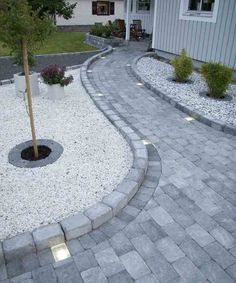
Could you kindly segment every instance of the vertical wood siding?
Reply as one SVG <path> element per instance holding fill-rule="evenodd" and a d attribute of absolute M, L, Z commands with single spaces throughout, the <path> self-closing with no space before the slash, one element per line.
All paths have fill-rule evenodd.
<path fill-rule="evenodd" d="M 221 62 L 235 69 L 236 69 L 236 0 L 220 0 L 218 14 L 216 23 L 203 22 L 199 21 L 181 20 L 179 18 L 180 4 L 180 0 L 156 0 L 157 2 L 156 9 L 157 7 L 157 30 L 154 45 L 155 49 L 175 54 L 179 54 L 184 47 L 190 56 L 194 59 L 201 61 L 212 61 Z"/>

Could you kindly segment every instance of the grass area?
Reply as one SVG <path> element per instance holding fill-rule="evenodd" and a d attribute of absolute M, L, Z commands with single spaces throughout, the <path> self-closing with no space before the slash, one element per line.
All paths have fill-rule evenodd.
<path fill-rule="evenodd" d="M 84 43 L 85 39 L 85 33 L 81 32 L 56 32 L 47 40 L 43 43 L 41 48 L 35 53 L 38 54 L 51 54 L 55 53 L 72 52 L 78 52 L 95 50 L 95 48 Z M 10 52 L 8 48 L 3 47 L 1 43 L 0 44 L 0 56 L 6 56 L 10 55 Z"/>

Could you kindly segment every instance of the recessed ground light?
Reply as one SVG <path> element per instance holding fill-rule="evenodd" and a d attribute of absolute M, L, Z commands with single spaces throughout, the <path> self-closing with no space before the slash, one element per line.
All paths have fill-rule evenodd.
<path fill-rule="evenodd" d="M 131 65 L 130 64 L 126 64 L 127 67 L 131 67 Z"/>
<path fill-rule="evenodd" d="M 97 93 L 97 96 L 104 96 L 104 94 L 102 93 Z"/>
<path fill-rule="evenodd" d="M 107 58 L 104 56 L 99 57 L 102 59 L 103 59 Z"/>
<path fill-rule="evenodd" d="M 91 70 L 87 70 L 88 73 L 91 73 L 93 71 Z"/>
<path fill-rule="evenodd" d="M 71 257 L 70 253 L 65 243 L 61 243 L 63 244 L 56 245 L 52 247 L 51 248 L 52 253 L 54 257 L 55 261 L 56 262 L 64 260 L 70 257 Z"/>
<path fill-rule="evenodd" d="M 189 116 L 184 118 L 186 119 L 184 120 L 188 120 L 186 121 L 190 122 L 195 120 L 195 118 Z"/>
<path fill-rule="evenodd" d="M 143 83 L 138 82 L 137 85 L 139 86 L 143 86 Z"/>
<path fill-rule="evenodd" d="M 144 140 L 143 141 L 144 146 L 145 145 L 152 144 L 152 142 L 150 140 L 146 139 Z"/>

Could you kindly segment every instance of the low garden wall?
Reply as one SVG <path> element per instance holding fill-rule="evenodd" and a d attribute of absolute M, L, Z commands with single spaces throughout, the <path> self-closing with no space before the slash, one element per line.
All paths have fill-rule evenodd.
<path fill-rule="evenodd" d="M 105 38 L 92 35 L 89 33 L 87 33 L 86 36 L 86 43 L 96 47 L 99 48 L 104 48 L 108 46 L 116 47 L 121 46 L 123 46 L 125 44 L 125 40 L 121 38 L 113 37 L 109 38 Z"/>

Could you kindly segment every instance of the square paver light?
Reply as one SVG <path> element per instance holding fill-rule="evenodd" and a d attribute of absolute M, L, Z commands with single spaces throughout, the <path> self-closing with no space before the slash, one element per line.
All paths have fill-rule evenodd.
<path fill-rule="evenodd" d="M 51 249 L 52 253 L 56 262 L 64 260 L 70 257 L 71 257 L 70 253 L 65 243 L 64 243 L 51 247 Z"/>

